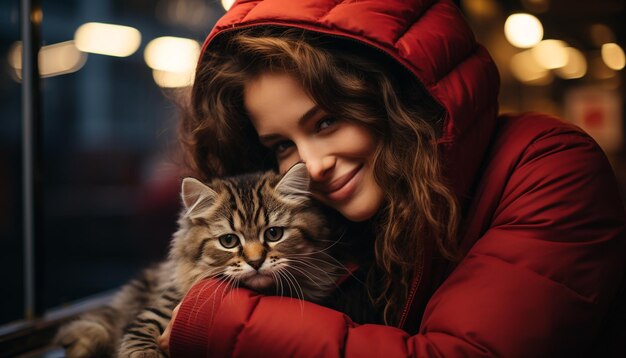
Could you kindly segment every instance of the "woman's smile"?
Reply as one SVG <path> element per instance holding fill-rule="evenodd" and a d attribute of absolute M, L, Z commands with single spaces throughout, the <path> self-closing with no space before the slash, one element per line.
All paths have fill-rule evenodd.
<path fill-rule="evenodd" d="M 333 181 L 327 186 L 321 187 L 320 190 L 323 194 L 321 194 L 330 200 L 338 202 L 348 199 L 354 192 L 361 178 L 361 170 L 363 167 L 362 165 L 349 172 Z"/>

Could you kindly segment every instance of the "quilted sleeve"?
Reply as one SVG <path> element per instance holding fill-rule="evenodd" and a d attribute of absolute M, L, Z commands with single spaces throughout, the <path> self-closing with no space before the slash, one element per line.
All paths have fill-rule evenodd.
<path fill-rule="evenodd" d="M 326 357 L 359 356 L 368 357 L 385 356 L 392 357 L 409 355 L 410 348 L 407 344 L 408 334 L 397 328 L 374 325 L 357 325 L 342 313 L 308 302 L 290 298 L 273 296 L 263 296 L 249 290 L 240 288 L 233 289 L 216 281 L 203 281 L 193 287 L 184 299 L 173 327 L 170 344 L 171 357 Z"/>

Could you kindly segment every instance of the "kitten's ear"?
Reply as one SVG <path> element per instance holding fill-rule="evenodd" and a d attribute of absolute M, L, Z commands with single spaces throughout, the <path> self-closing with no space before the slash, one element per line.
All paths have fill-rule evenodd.
<path fill-rule="evenodd" d="M 310 179 L 308 171 L 304 163 L 297 163 L 288 170 L 283 176 L 274 189 L 279 193 L 289 199 L 300 201 L 307 198 L 310 194 L 309 187 L 310 183 Z"/>
<path fill-rule="evenodd" d="M 212 189 L 198 180 L 197 179 L 188 177 L 184 179 L 182 183 L 181 194 L 183 202 L 188 213 L 201 208 L 206 208 L 212 204 L 218 196 L 216 192 Z"/>

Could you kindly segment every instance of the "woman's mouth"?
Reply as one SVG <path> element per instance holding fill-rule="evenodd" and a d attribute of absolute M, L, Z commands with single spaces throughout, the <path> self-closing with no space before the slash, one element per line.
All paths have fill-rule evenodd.
<path fill-rule="evenodd" d="M 324 196 L 329 199 L 333 201 L 342 201 L 350 197 L 353 193 L 356 188 L 361 175 L 363 165 L 360 165 L 350 172 L 330 183 L 327 187 L 323 188 Z"/>

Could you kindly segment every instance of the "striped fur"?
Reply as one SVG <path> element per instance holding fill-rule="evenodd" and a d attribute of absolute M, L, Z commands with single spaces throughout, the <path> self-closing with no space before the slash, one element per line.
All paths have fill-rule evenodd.
<path fill-rule="evenodd" d="M 62 328 L 57 335 L 56 342 L 66 348 L 67 357 L 165 357 L 159 349 L 156 340 L 168 323 L 173 309 L 192 285 L 205 278 L 219 278 L 235 286 L 240 285 L 269 294 L 289 296 L 320 302 L 332 292 L 340 275 L 346 274 L 345 268 L 331 255 L 336 243 L 332 238 L 340 238 L 339 230 L 331 230 L 332 225 L 320 207 L 311 200 L 308 194 L 308 178 L 304 165 L 298 164 L 282 177 L 270 172 L 215 180 L 207 184 L 188 178 L 183 182 L 182 193 L 184 208 L 178 221 L 179 229 L 174 235 L 168 259 L 159 265 L 146 270 L 137 278 L 122 287 L 109 305 L 98 311 L 89 313 Z M 240 242 L 229 249 L 220 242 Z M 219 239 L 231 234 L 230 240 Z"/>

